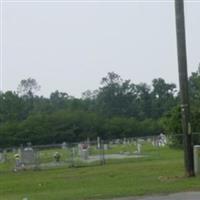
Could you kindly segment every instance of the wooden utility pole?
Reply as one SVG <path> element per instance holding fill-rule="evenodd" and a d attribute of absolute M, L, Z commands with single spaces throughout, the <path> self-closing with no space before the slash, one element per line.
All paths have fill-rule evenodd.
<path fill-rule="evenodd" d="M 186 175 L 189 177 L 194 176 L 193 152 L 192 137 L 191 127 L 190 120 L 190 107 L 189 103 L 188 86 L 187 64 L 186 46 L 185 31 L 184 9 L 184 1 L 182 0 L 175 0 L 176 23 L 177 43 L 178 60 L 179 78 L 180 90 L 181 102 L 182 124 L 183 137 L 184 145 L 184 149 L 185 165 Z"/>

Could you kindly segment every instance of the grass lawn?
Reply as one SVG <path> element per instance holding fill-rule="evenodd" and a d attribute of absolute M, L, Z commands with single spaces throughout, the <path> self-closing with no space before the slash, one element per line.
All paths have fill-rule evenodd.
<path fill-rule="evenodd" d="M 178 150 L 173 150 L 168 148 L 164 148 L 159 150 L 159 156 L 154 157 L 138 158 L 108 161 L 106 165 L 102 166 L 96 166 L 77 168 L 69 168 L 55 169 L 40 171 L 24 171 L 15 173 L 13 172 L 0 172 L 0 200 L 22 200 L 25 196 L 30 200 L 75 200 L 96 199 L 100 199 L 112 197 L 129 196 L 145 195 L 159 193 L 166 193 L 182 191 L 200 190 L 200 178 L 184 178 L 183 157 L 182 152 Z"/>

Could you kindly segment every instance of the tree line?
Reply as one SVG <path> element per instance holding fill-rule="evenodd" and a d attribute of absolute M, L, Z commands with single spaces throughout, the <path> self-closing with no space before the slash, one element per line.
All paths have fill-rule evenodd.
<path fill-rule="evenodd" d="M 153 79 L 151 86 L 145 83 L 135 84 L 129 80 L 125 80 L 119 75 L 113 72 L 109 72 L 106 76 L 102 78 L 99 88 L 93 91 L 88 90 L 83 93 L 81 98 L 77 98 L 72 96 L 67 93 L 58 91 L 52 92 L 49 97 L 40 96 L 36 95 L 40 87 L 36 80 L 32 78 L 25 79 L 20 82 L 16 91 L 8 91 L 0 93 L 0 147 L 18 145 L 30 142 L 34 144 L 42 144 L 59 143 L 64 141 L 69 142 L 77 142 L 89 138 L 93 140 L 98 136 L 104 139 L 143 136 L 159 134 L 160 132 L 173 133 L 181 133 L 180 118 L 179 93 L 174 83 L 168 83 L 162 78 Z M 200 102 L 200 73 L 198 70 L 190 76 L 189 81 L 192 115 L 192 124 L 195 131 L 199 130 Z"/>

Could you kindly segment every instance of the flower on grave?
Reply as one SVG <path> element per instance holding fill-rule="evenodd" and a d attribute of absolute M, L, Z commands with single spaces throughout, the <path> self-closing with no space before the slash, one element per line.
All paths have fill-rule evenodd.
<path fill-rule="evenodd" d="M 20 155 L 19 154 L 15 154 L 14 156 L 16 160 L 19 159 L 20 159 Z"/>
<path fill-rule="evenodd" d="M 55 162 L 59 162 L 61 157 L 60 153 L 59 152 L 55 152 L 54 155 L 54 159 L 57 161 Z"/>

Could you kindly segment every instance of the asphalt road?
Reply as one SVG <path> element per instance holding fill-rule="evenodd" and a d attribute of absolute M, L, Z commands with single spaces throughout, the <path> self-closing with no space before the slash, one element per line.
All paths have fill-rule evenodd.
<path fill-rule="evenodd" d="M 170 195 L 156 196 L 140 197 L 135 197 L 119 198 L 114 198 L 109 200 L 200 200 L 200 192 L 184 192 L 185 193 L 168 194 Z"/>

